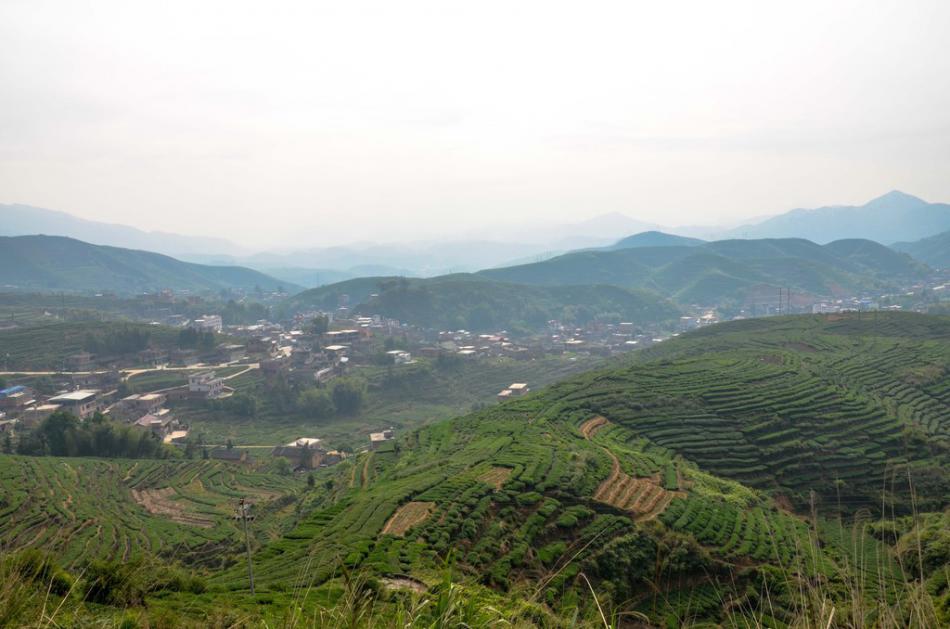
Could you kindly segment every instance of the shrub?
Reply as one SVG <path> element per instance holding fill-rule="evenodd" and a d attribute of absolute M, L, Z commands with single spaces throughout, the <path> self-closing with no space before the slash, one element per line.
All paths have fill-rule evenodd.
<path fill-rule="evenodd" d="M 55 562 L 50 556 L 36 549 L 28 549 L 13 557 L 13 567 L 15 572 L 26 581 L 39 583 L 48 588 L 52 592 L 59 595 L 66 595 L 73 586 L 74 580 L 72 576 L 59 566 Z"/>
<path fill-rule="evenodd" d="M 130 562 L 96 560 L 89 563 L 84 574 L 85 586 L 84 596 L 86 601 L 122 607 L 134 606 L 142 604 L 146 591 L 140 570 L 140 565 L 136 562 Z"/>
<path fill-rule="evenodd" d="M 301 393 L 297 400 L 297 406 L 300 411 L 312 417 L 319 418 L 324 418 L 332 416 L 335 412 L 335 408 L 333 400 L 328 392 L 322 389 L 310 388 Z"/>

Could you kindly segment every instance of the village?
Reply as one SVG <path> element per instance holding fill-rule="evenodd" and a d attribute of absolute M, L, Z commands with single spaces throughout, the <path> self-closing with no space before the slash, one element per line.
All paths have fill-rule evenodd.
<path fill-rule="evenodd" d="M 669 329 L 641 326 L 633 322 L 593 320 L 580 327 L 552 319 L 542 331 L 520 338 L 503 331 L 480 333 L 464 330 L 433 330 L 374 314 L 353 311 L 347 295 L 341 295 L 336 308 L 299 311 L 278 323 L 263 319 L 247 324 L 226 324 L 221 312 L 204 313 L 189 319 L 168 306 L 178 299 L 171 290 L 147 298 L 151 324 L 180 330 L 179 337 L 190 342 L 171 345 L 152 342 L 135 352 L 100 354 L 82 351 L 63 356 L 61 370 L 37 372 L 10 370 L 1 373 L 15 379 L 0 392 L 0 435 L 15 436 L 16 431 L 31 430 L 56 411 L 66 411 L 83 420 L 97 413 L 148 432 L 169 445 L 185 448 L 193 438 L 187 420 L 174 410 L 178 402 L 226 400 L 236 392 L 228 382 L 254 370 L 271 386 L 286 385 L 300 389 L 331 386 L 333 381 L 368 366 L 389 366 L 392 370 L 421 361 L 537 360 L 552 356 L 609 356 L 645 348 L 680 334 L 727 319 L 802 313 L 829 313 L 892 309 L 913 309 L 926 299 L 941 299 L 948 283 L 946 274 L 937 274 L 897 295 L 862 296 L 822 301 L 778 289 L 752 296 L 749 304 L 724 316 L 719 309 L 696 307 Z M 274 455 L 288 459 L 294 469 L 308 469 L 338 463 L 347 453 L 329 447 L 321 437 L 310 435 L 272 446 Z M 202 445 L 202 454 L 212 458 L 244 462 L 249 451 L 221 443 Z M 363 447 L 376 449 L 393 439 L 393 429 L 382 426 L 370 433 Z M 529 393 L 529 382 L 515 382 L 497 392 L 496 399 L 501 402 Z M 154 384 L 131 386 L 143 380 Z"/>
<path fill-rule="evenodd" d="M 378 317 L 339 318 L 339 313 L 307 312 L 282 325 L 263 320 L 253 324 L 224 326 L 220 314 L 207 314 L 192 320 L 165 322 L 216 339 L 215 345 L 201 349 L 148 347 L 133 354 L 100 356 L 84 351 L 63 357 L 64 370 L 7 374 L 27 383 L 10 385 L 0 391 L 0 431 L 8 440 L 19 432 L 32 430 L 53 414 L 62 410 L 84 421 L 96 415 L 147 432 L 169 446 L 193 453 L 195 442 L 188 423 L 176 409 L 183 403 L 223 402 L 236 394 L 229 382 L 251 371 L 259 373 L 267 384 L 285 383 L 302 388 L 321 387 L 363 366 L 389 365 L 394 368 L 418 361 L 408 349 L 387 349 L 395 339 L 400 347 L 411 347 L 423 361 L 455 356 L 457 360 L 476 360 L 493 356 L 528 359 L 529 349 L 511 343 L 504 334 L 475 335 L 465 331 L 439 333 L 430 345 L 412 327 Z M 330 447 L 322 437 L 309 435 L 271 446 L 270 456 L 286 460 L 292 471 L 309 470 L 334 465 L 353 453 Z M 238 447 L 229 442 L 216 444 L 197 442 L 201 457 L 250 464 L 264 446 Z M 395 438 L 393 427 L 381 427 L 367 434 L 365 444 L 354 451 L 387 449 Z M 499 400 L 528 393 L 528 384 L 515 383 L 497 395 Z M 143 378 L 156 378 L 154 386 L 131 386 Z M 167 378 L 184 382 L 170 385 Z"/>

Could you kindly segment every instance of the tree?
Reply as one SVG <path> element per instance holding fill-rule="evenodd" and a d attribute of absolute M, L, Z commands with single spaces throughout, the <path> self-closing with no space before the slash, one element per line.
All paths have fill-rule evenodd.
<path fill-rule="evenodd" d="M 310 327 L 311 333 L 318 335 L 324 335 L 329 329 L 329 316 L 321 314 L 315 317 L 312 321 Z"/>
<path fill-rule="evenodd" d="M 11 454 L 13 452 L 13 448 L 12 439 L 8 431 L 4 436 L 3 445 L 3 452 L 7 454 Z"/>
<path fill-rule="evenodd" d="M 164 458 L 169 454 L 154 434 L 130 426 L 112 423 L 106 416 L 98 413 L 84 422 L 80 422 L 76 417 L 65 411 L 59 411 L 51 415 L 32 431 L 21 437 L 16 449 L 20 454 L 37 455 L 122 457 L 127 458 Z"/>
<path fill-rule="evenodd" d="M 315 480 L 314 476 L 311 472 L 307 477 L 307 485 L 309 489 L 313 489 L 315 485 Z"/>
<path fill-rule="evenodd" d="M 284 457 L 277 457 L 274 461 L 274 465 L 276 470 L 278 474 L 285 475 L 290 475 L 292 472 L 290 461 Z"/>
<path fill-rule="evenodd" d="M 332 397 L 333 403 L 338 413 L 351 415 L 356 413 L 360 410 L 365 392 L 366 386 L 363 381 L 352 378 L 341 378 L 335 382 L 332 388 Z"/>
<path fill-rule="evenodd" d="M 323 389 L 311 388 L 302 392 L 298 398 L 297 405 L 298 409 L 303 412 L 312 417 L 319 418 L 325 418 L 333 415 L 335 411 L 334 403 L 327 391 Z"/>
<path fill-rule="evenodd" d="M 229 450 L 233 449 L 234 446 L 233 441 L 229 438 L 226 443 L 226 449 Z"/>
<path fill-rule="evenodd" d="M 229 412 L 245 417 L 255 417 L 259 407 L 259 402 L 257 398 L 247 393 L 237 393 L 225 399 L 221 402 L 221 408 Z"/>

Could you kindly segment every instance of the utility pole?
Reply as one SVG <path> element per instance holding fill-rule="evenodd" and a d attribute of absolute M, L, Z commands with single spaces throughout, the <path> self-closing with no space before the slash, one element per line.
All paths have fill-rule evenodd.
<path fill-rule="evenodd" d="M 250 505 L 246 504 L 245 499 L 241 497 L 239 504 L 245 537 L 248 567 L 250 590 L 251 594 L 255 595 L 254 581 L 251 554 L 251 548 L 249 538 L 247 520 L 247 510 Z"/>

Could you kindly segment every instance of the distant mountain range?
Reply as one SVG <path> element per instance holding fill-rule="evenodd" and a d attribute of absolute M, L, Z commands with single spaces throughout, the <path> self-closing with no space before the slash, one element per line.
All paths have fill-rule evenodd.
<path fill-rule="evenodd" d="M 929 203 L 921 199 L 899 191 L 892 191 L 861 206 L 831 206 L 814 209 L 796 209 L 754 224 L 741 226 L 723 233 L 723 238 L 804 238 L 819 243 L 827 243 L 838 239 L 861 238 L 888 244 L 900 241 L 914 241 L 950 230 L 950 205 L 942 203 Z"/>
<path fill-rule="evenodd" d="M 687 245 L 632 247 L 609 250 L 588 250 L 563 255 L 543 262 L 482 271 L 478 274 L 489 279 L 521 284 L 550 286 L 555 285 L 602 284 L 651 290 L 682 304 L 716 305 L 731 302 L 744 302 L 763 292 L 771 297 L 779 286 L 817 297 L 835 297 L 894 287 L 903 281 L 918 279 L 926 272 L 926 267 L 907 256 L 869 240 L 853 239 L 836 241 L 823 246 L 804 239 L 762 239 L 758 240 L 729 240 Z M 660 236 L 652 235 L 640 241 L 660 241 Z M 624 241 L 638 242 L 636 238 Z"/>
<path fill-rule="evenodd" d="M 906 253 L 918 260 L 938 269 L 950 269 L 950 230 L 940 234 L 912 242 L 901 242 L 891 245 L 893 249 Z"/>
<path fill-rule="evenodd" d="M 450 239 L 400 243 L 358 243 L 284 251 L 252 252 L 224 239 L 144 231 L 126 226 L 84 220 L 62 212 L 22 205 L 0 205 L 0 235 L 12 236 L 41 234 L 65 236 L 96 244 L 154 251 L 201 264 L 246 266 L 290 282 L 312 287 L 365 275 L 396 275 L 425 277 L 541 262 L 574 250 L 604 248 L 611 249 L 697 245 L 703 242 L 688 236 L 700 236 L 707 240 L 777 238 L 804 238 L 821 244 L 848 238 L 862 238 L 884 243 L 911 242 L 950 230 L 950 205 L 928 202 L 895 190 L 860 206 L 832 206 L 815 209 L 798 209 L 728 230 L 717 226 L 661 228 L 614 211 L 570 224 L 536 221 L 519 225 L 493 226 L 480 232 L 460 233 Z M 625 234 L 636 234 L 619 241 Z"/>
<path fill-rule="evenodd" d="M 56 291 L 77 292 L 105 291 L 127 294 L 166 289 L 194 291 L 217 291 L 223 289 L 274 290 L 281 286 L 292 292 L 300 287 L 247 268 L 231 266 L 210 266 L 188 263 L 157 253 L 90 244 L 70 238 L 51 236 L 21 236 L 17 237 L 0 237 L 0 288 L 27 290 L 42 292 Z"/>
<path fill-rule="evenodd" d="M 222 238 L 191 236 L 162 232 L 148 232 L 132 227 L 83 219 L 64 212 L 17 204 L 0 204 L 0 236 L 48 235 L 69 237 L 93 244 L 151 251 L 173 256 L 202 255 L 211 252 L 236 256 L 249 254 L 248 250 Z"/>

